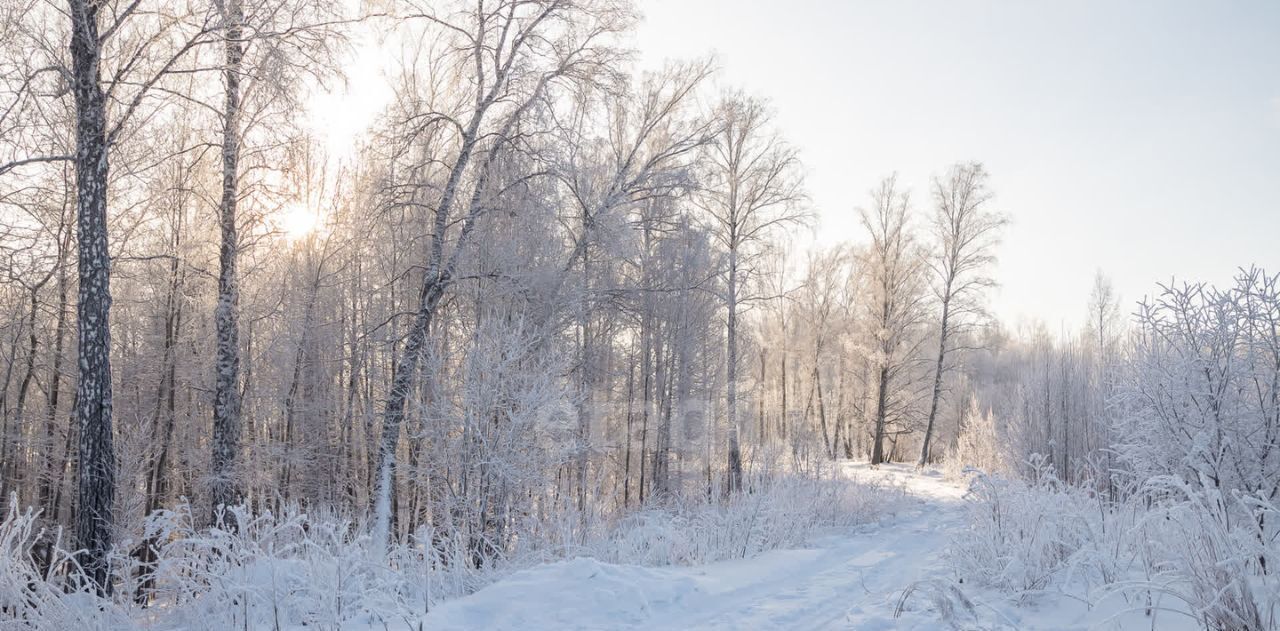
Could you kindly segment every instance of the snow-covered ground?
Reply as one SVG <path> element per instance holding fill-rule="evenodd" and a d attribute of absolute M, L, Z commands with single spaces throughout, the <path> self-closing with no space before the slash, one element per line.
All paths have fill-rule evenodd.
<path fill-rule="evenodd" d="M 852 532 L 823 538 L 808 548 L 772 551 L 753 558 L 692 567 L 651 568 L 604 563 L 587 557 L 553 563 L 518 572 L 469 596 L 439 605 L 422 623 L 428 629 L 695 629 L 850 629 L 870 631 L 881 629 L 1152 629 L 1152 620 L 1116 601 L 1093 607 L 1074 599 L 1048 594 L 1017 600 L 961 582 L 943 556 L 953 534 L 965 526 L 963 487 L 935 472 L 916 473 L 910 467 L 887 465 L 874 470 L 864 465 L 847 465 L 852 476 L 877 478 L 903 486 L 912 497 L 905 510 Z M 1165 618 L 1155 628 L 1190 628 L 1186 618 Z"/>
<path fill-rule="evenodd" d="M 848 629 L 937 628 L 941 621 L 926 587 L 907 600 L 899 617 L 894 617 L 906 587 L 923 581 L 950 581 L 941 556 L 951 533 L 962 525 L 962 489 L 935 473 L 917 474 L 902 466 L 886 466 L 874 471 L 862 465 L 850 465 L 852 475 L 879 477 L 905 486 L 914 498 L 909 509 L 848 534 L 830 536 L 814 542 L 811 548 L 773 551 L 754 558 L 693 567 L 648 568 L 604 563 L 586 557 L 550 564 L 519 572 L 474 594 L 437 607 L 425 620 L 425 628 L 466 629 L 595 629 L 618 628 L 676 629 Z"/>

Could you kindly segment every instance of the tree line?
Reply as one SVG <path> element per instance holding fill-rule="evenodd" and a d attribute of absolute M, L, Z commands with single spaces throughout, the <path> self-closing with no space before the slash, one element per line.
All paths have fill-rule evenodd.
<path fill-rule="evenodd" d="M 639 17 L 628 3 L 602 0 L 496 0 L 384 3 L 361 15 L 345 15 L 340 4 L 297 0 L 217 0 L 172 6 L 142 1 L 69 0 L 66 7 L 31 0 L 0 16 L 0 256 L 0 492 L 7 507 L 38 507 L 49 537 L 35 553 L 49 572 L 57 529 L 72 531 L 79 565 L 101 593 L 111 591 L 109 551 L 125 542 L 143 563 L 155 556 L 143 517 L 187 502 L 212 525 L 235 529 L 230 504 L 261 512 L 295 505 L 362 516 L 377 541 L 404 541 L 422 526 L 465 546 L 477 566 L 502 553 L 528 527 L 580 528 L 679 497 L 721 501 L 778 472 L 812 469 L 837 458 L 933 463 L 960 441 L 967 403 L 1001 334 L 983 308 L 1005 216 L 996 208 L 989 174 L 978 162 L 944 166 L 919 202 L 891 175 L 857 204 L 863 232 L 830 249 L 793 246 L 815 222 L 798 152 L 777 127 L 766 99 L 719 87 L 710 61 L 673 61 L 656 71 L 638 71 L 624 42 Z M 393 98 L 348 160 L 326 157 L 301 115 L 310 93 L 340 79 L 354 29 L 369 29 L 399 46 Z M 1085 458 L 1092 443 L 1063 426 L 1062 459 Z M 311 230 L 291 231 L 282 219 L 298 211 L 321 218 Z"/>

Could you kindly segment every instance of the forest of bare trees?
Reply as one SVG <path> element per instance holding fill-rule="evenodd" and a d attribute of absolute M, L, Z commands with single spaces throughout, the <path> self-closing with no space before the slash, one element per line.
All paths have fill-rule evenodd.
<path fill-rule="evenodd" d="M 965 277 L 993 257 L 985 240 L 1000 220 L 965 214 L 984 201 L 985 174 L 979 165 L 959 165 L 929 201 L 948 223 L 935 244 L 915 235 L 918 212 L 888 179 L 866 221 L 876 239 L 815 254 L 807 270 L 786 265 L 788 243 L 809 221 L 798 157 L 772 123 L 768 103 L 737 91 L 718 95 L 707 62 L 671 63 L 663 71 L 632 74 L 617 40 L 635 18 L 627 8 L 606 3 L 526 2 L 441 8 L 409 5 L 361 21 L 415 41 L 394 102 L 357 155 L 334 171 L 297 120 L 300 90 L 337 73 L 344 25 L 357 23 L 311 3 L 232 1 L 173 17 L 88 2 L 69 24 L 44 9 L 6 25 L 37 48 L 7 71 L 5 194 L 4 495 L 40 509 L 50 524 L 74 523 L 88 561 L 134 531 L 144 514 L 188 500 L 216 519 L 221 506 L 243 501 L 256 509 L 298 503 L 377 515 L 377 528 L 402 538 L 422 521 L 467 532 L 479 563 L 503 542 L 515 517 L 554 506 L 591 515 L 616 513 L 667 495 L 733 492 L 766 469 L 765 451 L 781 445 L 795 464 L 841 456 L 905 459 L 920 430 L 915 382 L 922 379 L 923 345 L 940 330 L 958 337 L 959 302 L 981 283 Z M 316 230 L 292 235 L 273 227 L 273 217 L 296 205 L 323 218 Z M 59 34 L 84 30 L 108 31 L 68 68 Z M 943 335 L 929 402 L 938 413 L 948 340 Z M 926 295 L 930 259 L 939 259 L 941 302 Z M 132 98 L 104 100 L 106 91 L 127 89 Z"/>
<path fill-rule="evenodd" d="M 1006 223 L 998 177 L 974 161 L 938 165 L 927 190 L 910 191 L 896 175 L 847 201 L 862 227 L 833 246 L 803 246 L 818 220 L 805 189 L 803 157 L 775 122 L 768 98 L 722 86 L 713 62 L 669 61 L 660 71 L 638 71 L 625 44 L 638 14 L 617 0 L 390 0 L 352 11 L 338 3 L 291 0 L 221 0 L 170 5 L 142 0 L 15 1 L 0 9 L 0 508 L 37 511 L 30 553 L 43 576 L 69 572 L 65 548 L 93 591 L 146 601 L 157 585 L 121 579 L 119 557 L 153 569 L 166 542 L 147 517 L 162 511 L 191 514 L 193 528 L 249 529 L 255 515 L 293 511 L 346 516 L 383 551 L 405 542 L 458 551 L 472 568 L 494 563 L 544 530 L 571 540 L 646 509 L 690 501 L 727 502 L 785 472 L 816 471 L 841 458 L 927 465 L 956 457 L 985 468 L 1018 471 L 1039 453 L 1064 477 L 1115 494 L 1120 457 L 1166 474 L 1180 467 L 1175 454 L 1204 453 L 1208 475 L 1257 492 L 1276 493 L 1276 454 L 1254 453 L 1248 467 L 1145 414 L 1118 415 L 1177 394 L 1160 382 L 1196 376 L 1161 372 L 1180 348 L 1232 351 L 1223 336 L 1251 335 L 1257 372 L 1275 357 L 1275 278 L 1253 271 L 1230 302 L 1242 319 L 1226 317 L 1200 286 L 1172 289 L 1140 310 L 1138 327 L 1104 275 L 1080 302 L 1086 329 L 1055 336 L 1039 323 L 1008 330 L 985 309 Z M 303 121 L 309 94 L 340 81 L 356 30 L 396 41 L 402 63 L 389 73 L 395 95 L 350 156 L 329 156 Z M 1238 429 L 1274 443 L 1280 420 Z M 1274 416 L 1277 386 L 1263 377 L 1262 410 Z M 281 218 L 300 211 L 317 220 L 294 230 Z M 1207 377 L 1223 393 L 1239 385 L 1226 373 Z M 1187 410 L 1186 401 L 1162 401 L 1153 410 Z"/>

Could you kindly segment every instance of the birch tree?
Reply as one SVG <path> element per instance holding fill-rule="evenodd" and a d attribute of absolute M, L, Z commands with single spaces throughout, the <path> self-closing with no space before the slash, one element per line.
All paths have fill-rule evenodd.
<path fill-rule="evenodd" d="M 954 165 L 945 179 L 935 179 L 933 185 L 934 211 L 929 228 L 932 244 L 925 260 L 931 276 L 931 285 L 940 310 L 937 357 L 935 362 L 930 402 L 917 467 L 923 467 L 931 458 L 931 441 L 943 391 L 943 383 L 955 338 L 969 330 L 983 312 L 983 292 L 996 282 L 985 273 L 995 260 L 994 249 L 998 243 L 1000 230 L 1007 223 L 1003 216 L 989 208 L 992 196 L 987 186 L 988 174 L 979 162 Z"/>
<path fill-rule="evenodd" d="M 1114 459 L 1112 421 L 1109 404 L 1114 396 L 1116 382 L 1114 370 L 1119 359 L 1125 324 L 1120 299 L 1110 279 L 1099 270 L 1095 275 L 1088 305 L 1088 320 L 1083 331 L 1086 354 L 1085 364 L 1089 373 L 1086 379 L 1090 396 L 1087 406 L 1089 422 L 1082 439 L 1087 455 L 1098 460 L 1098 478 L 1104 480 L 1108 494 L 1113 495 L 1115 490 L 1113 477 Z"/>
<path fill-rule="evenodd" d="M 237 205 L 240 195 L 238 176 L 240 108 L 241 104 L 240 77 L 242 71 L 244 14 L 241 0 L 224 0 L 218 3 L 223 24 L 224 58 L 223 66 L 224 100 L 221 141 L 222 183 L 219 211 L 220 243 L 217 305 L 215 310 L 216 346 L 213 413 L 211 491 L 212 509 L 216 514 L 222 506 L 236 503 L 238 494 L 232 476 L 240 439 L 240 417 L 238 287 L 236 264 L 239 245 L 237 231 Z"/>
<path fill-rule="evenodd" d="M 239 502 L 240 492 L 235 469 L 240 448 L 242 393 L 240 362 L 238 258 L 240 253 L 241 201 L 264 202 L 260 181 L 242 181 L 248 166 L 260 172 L 279 160 L 278 152 L 270 152 L 290 133 L 303 77 L 321 83 L 335 72 L 335 53 L 343 41 L 337 8 L 328 1 L 266 0 L 216 0 L 221 27 L 222 61 L 220 69 L 222 81 L 221 107 L 209 107 L 218 114 L 221 161 L 221 184 L 218 212 L 220 234 L 218 296 L 214 313 L 216 336 L 214 365 L 213 422 L 210 492 L 214 520 L 223 506 Z"/>
<path fill-rule="evenodd" d="M 562 84 L 590 80 L 613 58 L 605 40 L 625 26 L 630 17 L 611 4 L 576 3 L 563 0 L 509 1 L 494 4 L 481 2 L 444 14 L 430 10 L 412 13 L 408 18 L 426 21 L 453 44 L 439 62 L 457 73 L 453 78 L 468 88 L 454 103 L 426 102 L 410 115 L 409 123 L 419 126 L 417 134 L 444 133 L 450 136 L 451 150 L 442 187 L 407 187 L 418 191 L 439 190 L 430 202 L 431 230 L 413 320 L 393 368 L 392 383 L 385 399 L 381 440 L 378 444 L 374 539 L 385 546 L 390 528 L 392 473 L 405 407 L 428 332 L 444 294 L 454 282 L 460 256 L 491 201 L 493 171 L 501 156 L 514 150 L 522 135 L 519 126 L 546 96 Z"/>
<path fill-rule="evenodd" d="M 746 292 L 754 275 L 754 263 L 766 248 L 767 240 L 781 229 L 805 220 L 800 206 L 804 198 L 797 154 L 774 130 L 770 113 L 764 102 L 737 92 L 725 96 L 715 109 L 718 129 L 704 157 L 705 179 L 698 202 L 708 215 L 717 239 L 727 252 L 723 269 L 726 313 L 726 351 L 725 366 L 728 445 L 727 455 L 728 489 L 732 492 L 741 488 L 743 471 L 738 408 L 738 342 L 740 309 L 755 298 Z"/>
<path fill-rule="evenodd" d="M 919 328 L 923 321 L 924 288 L 917 240 L 909 223 L 910 196 L 898 187 L 896 176 L 888 177 L 872 192 L 872 207 L 859 209 L 859 218 L 872 239 L 862 254 L 862 266 L 867 278 L 868 299 L 864 301 L 875 367 L 876 400 L 874 406 L 871 464 L 880 464 L 888 458 L 884 445 L 888 425 L 903 418 L 911 403 L 911 394 L 907 381 L 920 343 Z"/>
<path fill-rule="evenodd" d="M 109 249 L 107 208 L 112 147 L 132 132 L 136 113 L 156 107 L 152 99 L 161 81 L 177 70 L 194 49 L 209 42 L 215 29 L 206 13 L 181 13 L 163 18 L 136 2 L 118 7 L 87 0 L 68 0 L 65 30 L 54 26 L 44 11 L 34 10 L 20 17 L 34 21 L 35 27 L 13 30 L 33 46 L 29 58 L 45 60 L 22 70 L 20 83 L 3 117 L 26 111 L 29 104 L 71 93 L 74 128 L 74 151 L 63 155 L 55 146 L 35 145 L 30 153 L 0 164 L 0 174 L 42 163 L 70 161 L 75 167 L 78 264 L 77 329 L 78 376 L 75 407 L 78 430 L 78 483 L 75 531 L 85 575 L 99 592 L 110 592 L 106 556 L 111 546 L 116 463 L 113 443 L 110 310 L 111 306 L 111 253 Z M 67 36 L 70 56 L 69 65 L 60 53 L 49 48 L 51 32 Z M 47 75 L 60 77 L 62 90 L 41 94 L 39 77 Z"/>
<path fill-rule="evenodd" d="M 578 226 L 568 267 L 581 271 L 581 298 L 578 308 L 578 325 L 580 341 L 578 421 L 581 452 L 577 466 L 579 510 L 587 510 L 587 471 L 591 437 L 593 399 L 597 376 L 592 314 L 597 312 L 598 297 L 592 286 L 592 266 L 597 253 L 600 230 L 625 208 L 683 195 L 693 183 L 689 165 L 697 150 L 710 139 L 710 122 L 691 113 L 695 93 L 712 71 L 708 62 L 672 66 L 643 76 L 637 88 L 625 87 L 605 96 L 599 122 L 588 103 L 572 115 L 573 127 L 565 131 L 564 156 L 555 170 L 576 207 Z M 604 123 L 604 139 L 593 136 L 598 122 Z"/>

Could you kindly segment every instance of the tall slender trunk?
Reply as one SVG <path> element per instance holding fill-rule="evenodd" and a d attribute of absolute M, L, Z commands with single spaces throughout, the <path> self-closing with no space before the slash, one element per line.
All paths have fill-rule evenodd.
<path fill-rule="evenodd" d="M 627 410 L 625 422 L 626 431 L 623 480 L 623 509 L 628 508 L 630 503 L 630 493 L 631 473 L 634 405 L 635 364 L 633 360 L 628 371 L 627 388 Z"/>
<path fill-rule="evenodd" d="M 18 452 L 30 453 L 29 449 L 23 449 L 21 445 L 21 437 L 25 427 L 24 418 L 27 397 L 35 375 L 36 359 L 39 349 L 39 338 L 37 326 L 37 319 L 39 308 L 39 291 L 52 275 L 52 270 L 49 276 L 30 289 L 30 308 L 27 326 L 28 338 L 27 358 L 23 377 L 20 382 L 13 415 L 15 427 L 20 439 L 16 445 Z M 19 463 L 19 454 L 15 453 L 8 461 L 8 470 L 6 478 L 12 481 L 21 505 L 25 485 L 22 481 L 24 471 L 28 470 L 29 466 Z"/>
<path fill-rule="evenodd" d="M 239 389 L 240 365 L 237 260 L 238 256 L 237 205 L 239 195 L 238 172 L 241 103 L 240 78 L 243 53 L 242 30 L 244 17 L 240 0 L 227 0 L 223 8 L 225 66 L 223 70 L 225 88 L 222 139 L 222 194 L 220 208 L 221 247 L 217 305 L 215 311 L 216 343 L 211 482 L 212 519 L 216 520 L 221 507 L 238 503 L 240 492 L 235 469 L 239 448 L 241 428 L 241 393 Z"/>
<path fill-rule="evenodd" d="M 647 290 L 641 293 L 640 338 L 641 407 L 640 438 L 638 493 L 638 502 L 643 505 L 646 495 L 646 472 L 648 464 L 648 430 L 653 401 L 652 394 L 653 349 L 656 336 L 653 294 Z M 641 269 L 641 284 L 644 289 L 650 289 L 651 264 L 653 259 L 654 237 L 652 225 L 646 220 L 642 225 L 642 235 L 643 255 Z"/>
<path fill-rule="evenodd" d="M 727 417 L 727 429 L 729 434 L 728 465 L 728 491 L 732 493 L 740 489 L 742 484 L 742 461 L 737 412 L 737 388 L 736 377 L 737 355 L 737 262 L 736 237 L 731 235 L 731 245 L 729 253 L 727 347 L 726 357 Z"/>
<path fill-rule="evenodd" d="M 890 371 L 888 365 L 882 365 L 879 370 L 876 413 L 875 420 L 873 449 L 870 464 L 876 465 L 885 461 L 884 444 L 888 397 L 888 389 L 890 385 Z"/>
<path fill-rule="evenodd" d="M 21 336 L 21 327 L 16 327 L 10 346 L 12 350 L 10 359 L 6 364 L 4 379 L 0 381 L 0 498 L 9 497 L 8 483 L 5 473 L 8 469 L 8 460 L 10 456 L 9 441 L 10 428 L 9 407 L 7 396 L 10 388 L 17 359 Z"/>
<path fill-rule="evenodd" d="M 587 481 L 590 456 L 594 369 L 593 362 L 593 344 L 591 324 L 591 309 L 590 286 L 591 281 L 590 232 L 591 228 L 589 215 L 584 211 L 582 218 L 582 225 L 584 244 L 582 248 L 582 269 L 583 291 L 581 303 L 579 307 L 579 325 L 581 337 L 579 375 L 579 399 L 577 412 L 579 445 L 576 461 L 576 476 L 578 509 L 583 519 L 587 518 Z"/>
<path fill-rule="evenodd" d="M 837 388 L 837 398 L 835 410 L 834 434 L 830 447 L 831 458 L 835 459 L 839 457 L 839 448 L 846 420 L 844 412 L 845 408 L 845 402 L 846 386 L 845 377 L 846 373 L 844 356 L 840 357 L 839 374 L 839 378 Z M 847 447 L 845 448 L 845 458 L 852 457 Z"/>
<path fill-rule="evenodd" d="M 1068 382 L 1068 370 L 1066 353 L 1064 351 L 1060 356 L 1060 381 L 1063 385 L 1063 391 L 1060 397 L 1060 407 L 1062 422 L 1062 433 L 1063 455 L 1062 466 L 1060 471 L 1063 480 L 1069 483 L 1074 481 L 1070 466 L 1071 448 L 1070 439 L 1071 435 L 1068 402 L 1068 394 L 1070 386 Z"/>
<path fill-rule="evenodd" d="M 61 392 L 63 351 L 67 325 L 68 287 L 66 270 L 63 258 L 69 249 L 69 242 L 72 232 L 68 226 L 65 233 L 63 245 L 59 251 L 58 270 L 58 289 L 57 318 L 54 335 L 54 347 L 52 355 L 52 364 L 48 375 L 47 414 L 45 420 L 46 448 L 48 454 L 38 496 L 39 505 L 43 508 L 45 516 L 52 521 L 57 521 L 59 505 L 55 500 L 59 495 L 55 480 L 61 481 L 61 474 L 66 465 L 67 450 L 63 448 L 60 458 L 54 458 L 55 440 L 59 424 L 58 417 Z M 68 427 L 67 435 L 72 433 Z"/>
<path fill-rule="evenodd" d="M 757 414 L 759 441 L 761 446 L 765 445 L 767 438 L 767 423 L 765 409 L 765 394 L 767 374 L 766 373 L 766 359 L 767 351 L 763 347 L 760 352 L 760 374 L 757 398 Z"/>
<path fill-rule="evenodd" d="M 674 395 L 673 382 L 675 377 L 676 349 L 675 331 L 671 331 L 669 343 L 659 346 L 655 379 L 658 396 L 657 414 L 658 426 L 654 442 L 651 471 L 652 479 L 652 493 L 662 497 L 670 491 L 669 465 L 670 455 L 671 418 Z"/>
<path fill-rule="evenodd" d="M 375 523 L 374 528 L 375 542 L 384 551 L 390 536 L 392 504 L 392 486 L 396 447 L 399 441 L 399 428 L 403 422 L 406 403 L 430 326 L 445 288 L 443 281 L 429 282 L 424 285 L 420 296 L 419 309 L 393 369 L 392 382 L 385 407 L 381 439 L 379 443 L 376 488 L 374 502 Z"/>
<path fill-rule="evenodd" d="M 948 351 L 947 345 L 949 336 L 950 298 L 950 283 L 948 281 L 946 291 L 947 299 L 943 299 L 939 344 L 929 411 L 919 459 L 916 467 L 924 467 L 931 457 L 931 441 L 940 400 L 946 356 Z"/>
<path fill-rule="evenodd" d="M 446 234 L 463 175 L 477 146 L 479 129 L 487 109 L 493 103 L 491 97 L 480 99 L 462 136 L 459 155 L 451 168 L 433 218 L 433 229 L 430 240 L 427 269 L 418 301 L 417 310 L 406 341 L 392 367 L 392 382 L 384 408 L 382 433 L 378 448 L 374 500 L 374 539 L 378 549 L 384 551 L 389 540 L 393 504 L 392 487 L 395 455 L 406 403 L 430 326 L 443 295 L 451 283 L 458 256 L 464 247 L 479 211 L 488 170 L 497 155 L 496 150 L 491 150 L 480 169 L 461 230 L 451 255 L 445 256 Z M 498 135 L 504 138 L 517 118 L 513 115 Z"/>
<path fill-rule="evenodd" d="M 76 109 L 76 144 L 78 259 L 78 374 L 76 408 L 79 438 L 76 533 L 80 564 L 94 590 L 101 594 L 110 594 L 107 554 L 111 548 L 116 467 L 112 429 L 112 379 L 110 361 L 110 258 L 106 217 L 109 168 L 105 99 L 100 79 L 99 3 L 89 0 L 70 0 L 72 80 Z"/>
<path fill-rule="evenodd" d="M 304 364 L 308 361 L 307 352 L 311 331 L 314 327 L 314 313 L 322 278 L 323 264 L 319 263 L 310 284 L 298 343 L 295 349 L 292 374 L 285 400 L 285 430 L 283 438 L 283 453 L 280 492 L 286 502 L 290 499 L 294 456 L 292 448 L 297 427 L 297 404 L 302 383 Z"/>
<path fill-rule="evenodd" d="M 887 421 L 887 408 L 889 400 L 888 390 L 890 386 L 891 371 L 890 366 L 893 348 L 891 340 L 886 336 L 880 343 L 880 364 L 878 378 L 877 405 L 875 420 L 873 448 L 870 464 L 877 465 L 884 461 L 885 455 L 883 443 L 885 435 L 885 428 Z M 888 332 L 891 324 L 892 306 L 891 288 L 887 278 L 882 281 L 882 288 L 880 326 Z M 887 269 L 880 272 L 887 275 Z"/>
<path fill-rule="evenodd" d="M 834 452 L 830 450 L 826 449 L 826 445 L 831 444 L 823 393 L 819 368 L 815 358 L 815 364 L 813 374 L 814 383 L 813 386 L 816 391 L 817 397 L 817 408 L 823 440 L 824 448 L 828 455 L 834 458 Z"/>
<path fill-rule="evenodd" d="M 357 465 L 355 451 L 355 409 L 358 398 L 361 372 L 364 368 L 362 359 L 362 349 L 367 347 L 361 340 L 359 295 L 362 273 L 360 258 L 356 257 L 355 263 L 356 269 L 354 276 L 355 287 L 352 288 L 350 310 L 350 328 L 346 333 L 349 339 L 348 346 L 347 373 L 344 411 L 340 423 L 343 438 L 341 442 L 343 452 L 342 483 L 345 493 L 353 508 L 358 505 Z"/>
<path fill-rule="evenodd" d="M 74 433 L 69 426 L 62 441 L 57 440 L 59 425 L 59 406 L 61 395 L 62 369 L 62 358 L 67 325 L 68 285 L 65 257 L 70 249 L 70 242 L 73 232 L 69 226 L 65 226 L 63 240 L 58 251 L 57 272 L 58 302 L 52 354 L 52 362 L 47 379 L 47 409 L 45 420 L 44 460 L 37 493 L 37 504 L 49 522 L 61 524 L 59 510 L 62 482 L 70 449 L 69 440 Z M 52 539 L 43 536 L 35 556 L 38 570 L 42 576 L 47 576 L 54 560 Z"/>
<path fill-rule="evenodd" d="M 152 425 L 154 432 L 159 435 L 159 445 L 153 445 L 154 451 L 148 464 L 144 515 L 149 515 L 161 507 L 169 492 L 168 457 L 176 422 L 176 366 L 175 349 L 182 316 L 180 289 L 181 278 L 179 268 L 178 248 L 181 231 L 175 228 L 173 244 L 174 250 L 170 263 L 170 279 L 166 301 L 165 321 L 160 384 L 157 392 L 156 409 Z M 135 598 L 138 602 L 146 602 L 155 586 L 155 564 L 158 558 L 157 549 L 159 543 L 156 537 L 147 537 L 136 552 L 143 577 L 138 586 Z"/>
<path fill-rule="evenodd" d="M 642 317 L 642 356 L 641 363 L 643 399 L 641 418 L 640 466 L 638 496 L 639 501 L 642 505 L 645 501 L 646 483 L 646 462 L 648 457 L 647 444 L 649 421 L 653 403 L 652 398 L 653 382 L 652 377 L 654 345 L 653 319 L 651 316 L 652 302 L 647 293 L 644 298 L 645 311 Z"/>

